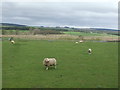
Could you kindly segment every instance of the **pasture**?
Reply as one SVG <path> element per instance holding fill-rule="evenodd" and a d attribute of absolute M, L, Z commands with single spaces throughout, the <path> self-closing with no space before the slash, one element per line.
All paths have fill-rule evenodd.
<path fill-rule="evenodd" d="M 2 45 L 2 67 L 3 71 L 2 84 L 3 88 L 117 88 L 118 86 L 118 43 L 114 42 L 87 42 L 75 44 L 75 41 L 70 41 L 50 40 L 26 40 L 18 39 L 20 40 L 16 40 L 16 44 L 12 45 L 9 41 L 3 41 Z M 55 57 L 57 60 L 57 69 L 50 68 L 50 70 L 46 71 L 44 66 L 42 62 L 45 57 Z M 88 48 L 91 48 L 93 51 L 91 55 L 90 56 L 87 52 Z"/>

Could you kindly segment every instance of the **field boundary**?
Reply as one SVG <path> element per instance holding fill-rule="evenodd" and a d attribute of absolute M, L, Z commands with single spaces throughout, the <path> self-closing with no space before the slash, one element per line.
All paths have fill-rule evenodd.
<path fill-rule="evenodd" d="M 70 35 L 56 35 L 52 34 L 54 35 L 1 35 L 0 38 L 9 37 L 13 37 L 19 39 L 35 40 L 80 40 L 82 39 L 78 36 Z M 117 37 L 107 36 L 84 36 L 83 40 L 91 40 L 104 41 L 120 41 L 120 38 L 116 36 Z"/>

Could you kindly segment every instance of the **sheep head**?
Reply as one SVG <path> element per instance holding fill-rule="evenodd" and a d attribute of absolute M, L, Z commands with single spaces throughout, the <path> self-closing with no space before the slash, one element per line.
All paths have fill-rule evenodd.
<path fill-rule="evenodd" d="M 47 63 L 49 63 L 49 59 L 48 59 L 44 61 Z"/>

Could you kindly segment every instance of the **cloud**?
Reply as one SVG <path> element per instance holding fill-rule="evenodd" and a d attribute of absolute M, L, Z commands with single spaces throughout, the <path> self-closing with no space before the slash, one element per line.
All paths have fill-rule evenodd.
<path fill-rule="evenodd" d="M 66 25 L 71 26 L 92 27 L 98 27 L 113 28 L 117 28 L 118 13 L 118 9 L 117 8 L 116 3 L 100 2 L 63 2 L 18 2 L 3 2 L 3 8 L 2 6 L 3 14 L 3 22 L 7 22 L 23 24 L 33 25 L 37 25 L 42 26 L 40 25 L 47 26 L 62 26 Z"/>
<path fill-rule="evenodd" d="M 24 2 L 114 2 L 118 2 L 120 0 L 33 0 L 35 1 L 31 0 L 24 0 Z M 22 0 L 4 0 L 4 2 L 23 2 Z"/>

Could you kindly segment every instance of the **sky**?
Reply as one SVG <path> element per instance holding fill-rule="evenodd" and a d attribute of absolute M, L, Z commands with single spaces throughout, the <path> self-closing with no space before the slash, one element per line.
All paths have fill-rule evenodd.
<path fill-rule="evenodd" d="M 89 28 L 97 28 L 95 27 L 117 29 L 118 27 L 118 0 L 23 0 L 2 0 L 2 6 L 0 4 L 0 7 L 2 7 L 2 14 L 0 18 L 2 18 L 2 23 L 10 23 L 26 25 L 39 26 L 46 26 L 50 27 L 63 26 L 76 27 Z"/>

